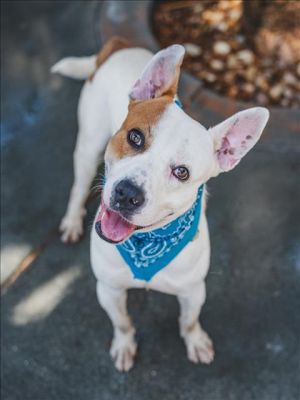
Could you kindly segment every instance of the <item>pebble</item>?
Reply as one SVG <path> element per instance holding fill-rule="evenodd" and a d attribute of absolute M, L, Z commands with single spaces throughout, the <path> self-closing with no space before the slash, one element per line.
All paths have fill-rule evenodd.
<path fill-rule="evenodd" d="M 254 81 L 255 78 L 257 74 L 257 69 L 254 67 L 250 67 L 245 70 L 245 75 L 248 80 L 253 81 Z"/>
<path fill-rule="evenodd" d="M 286 72 L 283 76 L 283 80 L 286 84 L 293 85 L 297 83 L 297 79 L 292 73 L 288 72 Z"/>
<path fill-rule="evenodd" d="M 212 59 L 214 60 L 211 60 L 210 64 L 211 68 L 217 71 L 220 71 L 224 69 L 224 63 L 222 61 L 217 59 Z"/>
<path fill-rule="evenodd" d="M 227 64 L 230 69 L 234 69 L 238 67 L 239 63 L 235 55 L 230 55 L 227 59 Z"/>
<path fill-rule="evenodd" d="M 231 97 L 236 97 L 238 93 L 238 90 L 236 86 L 231 86 L 228 91 L 228 95 Z"/>
<path fill-rule="evenodd" d="M 204 72 L 202 75 L 202 78 L 207 81 L 211 83 L 215 82 L 216 80 L 216 76 L 212 73 L 205 71 Z"/>
<path fill-rule="evenodd" d="M 293 93 L 291 89 L 287 87 L 287 88 L 284 89 L 283 93 L 286 98 L 291 99 L 293 97 Z"/>
<path fill-rule="evenodd" d="M 298 63 L 297 68 L 296 70 L 299 77 L 300 77 L 300 63 Z"/>
<path fill-rule="evenodd" d="M 279 98 L 281 95 L 283 91 L 283 86 L 280 84 L 278 84 L 276 85 L 271 88 L 269 94 L 270 92 L 270 97 L 275 100 L 279 99 Z"/>
<path fill-rule="evenodd" d="M 184 45 L 185 51 L 186 49 L 187 54 L 193 57 L 196 57 L 202 54 L 202 50 L 201 47 L 196 45 L 192 43 L 185 43 Z"/>
<path fill-rule="evenodd" d="M 215 25 L 219 24 L 224 18 L 224 13 L 219 11 L 215 11 L 207 10 L 208 11 L 204 11 L 202 15 L 203 19 L 207 21 L 206 22 L 210 24 Z"/>
<path fill-rule="evenodd" d="M 224 74 L 224 79 L 226 83 L 231 84 L 233 83 L 235 77 L 235 73 L 231 71 L 227 71 L 225 75 Z"/>
<path fill-rule="evenodd" d="M 233 3 L 235 2 L 230 2 L 227 0 L 219 0 L 218 4 L 218 8 L 219 8 L 224 11 L 228 11 L 227 10 L 232 8 L 232 4 L 229 3 Z M 234 3 L 233 6 L 235 6 Z M 238 1 L 239 3 L 239 0 Z"/>
<path fill-rule="evenodd" d="M 248 95 L 249 93 L 249 95 L 254 93 L 255 89 L 254 85 L 251 83 L 246 83 L 243 85 L 243 89 Z"/>
<path fill-rule="evenodd" d="M 266 80 L 262 76 L 258 75 L 255 81 L 256 87 L 257 85 L 260 89 L 264 90 L 267 90 L 268 88 L 268 84 Z"/>
<path fill-rule="evenodd" d="M 238 20 L 241 16 L 241 10 L 239 9 L 232 9 L 234 10 L 230 10 L 229 13 L 229 18 L 231 19 Z"/>
<path fill-rule="evenodd" d="M 236 41 L 240 44 L 244 43 L 245 41 L 245 36 L 241 34 L 237 34 L 235 37 Z"/>
<path fill-rule="evenodd" d="M 231 49 L 228 43 L 224 41 L 218 41 L 214 44 L 213 48 L 214 52 L 219 55 L 227 55 L 230 51 Z"/>
<path fill-rule="evenodd" d="M 251 64 L 254 60 L 254 55 L 252 51 L 250 50 L 244 49 L 246 50 L 242 50 L 237 53 L 237 58 L 245 64 L 247 65 Z"/>
<path fill-rule="evenodd" d="M 256 97 L 256 101 L 257 99 L 258 104 L 262 104 L 263 105 L 267 104 L 268 100 L 268 98 L 264 93 L 260 92 Z"/>
<path fill-rule="evenodd" d="M 287 98 L 283 98 L 280 103 L 282 106 L 287 107 L 289 104 L 289 100 Z"/>
<path fill-rule="evenodd" d="M 216 29 L 220 30 L 218 31 L 224 32 L 228 30 L 228 24 L 225 22 L 223 21 L 219 23 L 216 27 Z"/>

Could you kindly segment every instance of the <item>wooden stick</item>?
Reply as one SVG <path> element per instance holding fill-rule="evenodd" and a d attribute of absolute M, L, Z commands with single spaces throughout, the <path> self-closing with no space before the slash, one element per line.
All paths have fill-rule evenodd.
<path fill-rule="evenodd" d="M 29 268 L 33 262 L 37 259 L 44 249 L 58 234 L 58 230 L 56 229 L 49 232 L 45 240 L 39 245 L 31 251 L 29 253 L 18 265 L 14 270 L 8 277 L 1 285 L 1 294 L 4 294 L 11 285 L 17 280 L 19 276 Z"/>

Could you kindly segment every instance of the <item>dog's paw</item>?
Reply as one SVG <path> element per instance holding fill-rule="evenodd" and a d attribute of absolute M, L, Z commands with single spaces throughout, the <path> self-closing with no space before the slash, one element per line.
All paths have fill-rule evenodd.
<path fill-rule="evenodd" d="M 214 353 L 213 344 L 206 332 L 201 329 L 200 325 L 197 324 L 192 331 L 187 332 L 184 337 L 185 342 L 187 350 L 187 355 L 189 360 L 195 363 L 199 363 L 200 362 L 205 364 L 209 364 L 213 361 L 214 357 Z"/>
<path fill-rule="evenodd" d="M 66 215 L 62 220 L 59 229 L 61 233 L 61 240 L 65 243 L 70 242 L 74 243 L 77 242 L 82 235 L 83 233 L 83 216 L 79 215 L 80 216 L 73 217 Z"/>
<path fill-rule="evenodd" d="M 116 369 L 121 372 L 127 372 L 133 367 L 134 363 L 134 359 L 137 350 L 137 346 L 132 333 L 124 334 L 116 336 L 113 340 L 110 351 L 110 354 L 114 362 Z"/>

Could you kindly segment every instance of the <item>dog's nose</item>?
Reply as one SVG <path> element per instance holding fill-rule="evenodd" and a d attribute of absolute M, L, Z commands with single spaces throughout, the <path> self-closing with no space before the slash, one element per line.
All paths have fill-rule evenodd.
<path fill-rule="evenodd" d="M 126 179 L 119 182 L 115 188 L 114 199 L 113 197 L 112 206 L 113 208 L 122 211 L 132 212 L 142 206 L 145 200 L 144 193 L 142 189 L 129 180 Z"/>

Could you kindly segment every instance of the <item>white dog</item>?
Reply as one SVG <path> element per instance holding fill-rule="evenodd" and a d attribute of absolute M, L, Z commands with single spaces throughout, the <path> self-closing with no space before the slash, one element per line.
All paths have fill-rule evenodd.
<path fill-rule="evenodd" d="M 66 58 L 57 63 L 51 70 L 70 77 L 87 80 L 81 92 L 78 111 L 79 131 L 74 157 L 75 178 L 66 214 L 61 223 L 62 241 L 76 241 L 82 233 L 86 199 L 99 162 L 105 161 L 105 183 L 102 194 L 102 200 L 93 225 L 91 237 L 91 260 L 94 273 L 97 279 L 97 292 L 100 303 L 112 321 L 114 333 L 111 349 L 111 355 L 118 370 L 127 371 L 132 367 L 136 351 L 135 330 L 126 310 L 126 296 L 128 288 L 148 288 L 177 296 L 180 306 L 180 333 L 186 344 L 188 358 L 194 362 L 211 363 L 214 353 L 212 342 L 199 323 L 199 315 L 205 300 L 205 278 L 209 268 L 210 254 L 209 234 L 205 212 L 205 184 L 210 178 L 235 167 L 241 159 L 257 142 L 269 118 L 268 109 L 257 107 L 240 112 L 208 130 L 184 112 L 176 99 L 177 85 L 185 49 L 180 45 L 174 45 L 160 51 L 155 55 L 143 48 L 129 48 L 122 38 L 112 38 L 98 55 L 84 58 Z"/>

